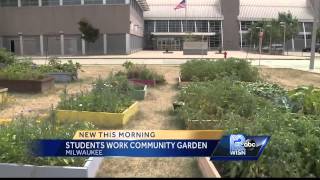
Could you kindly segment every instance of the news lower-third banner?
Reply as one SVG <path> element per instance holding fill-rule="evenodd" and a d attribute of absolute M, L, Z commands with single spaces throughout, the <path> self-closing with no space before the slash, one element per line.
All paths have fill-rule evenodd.
<path fill-rule="evenodd" d="M 247 136 L 242 134 L 224 135 L 222 130 L 135 130 L 95 130 L 93 131 L 77 131 L 72 140 L 55 140 L 49 139 L 41 140 L 37 140 L 32 143 L 30 148 L 32 155 L 43 157 L 211 157 L 212 160 L 258 160 L 270 139 L 270 136 Z"/>

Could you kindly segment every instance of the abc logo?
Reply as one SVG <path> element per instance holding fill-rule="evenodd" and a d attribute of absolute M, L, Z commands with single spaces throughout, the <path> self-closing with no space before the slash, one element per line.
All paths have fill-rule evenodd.
<path fill-rule="evenodd" d="M 255 141 L 251 139 L 247 139 L 244 144 L 244 146 L 246 149 L 247 150 L 253 150 L 256 146 L 256 142 Z"/>

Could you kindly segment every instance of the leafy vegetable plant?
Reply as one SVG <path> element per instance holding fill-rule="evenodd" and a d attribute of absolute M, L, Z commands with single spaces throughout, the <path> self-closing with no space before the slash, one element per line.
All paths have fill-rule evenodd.
<path fill-rule="evenodd" d="M 37 68 L 32 62 L 28 60 L 24 60 L 24 61 L 17 62 L 9 65 L 2 69 L 0 69 L 0 79 L 11 80 L 38 80 L 42 79 L 46 77 L 46 75 Z"/>
<path fill-rule="evenodd" d="M 225 77 L 229 77 L 237 80 L 249 82 L 253 82 L 259 80 L 258 72 L 256 68 L 251 66 L 247 61 L 240 59 L 230 58 L 226 60 L 191 60 L 186 63 L 181 65 L 181 77 L 183 81 L 204 81 L 213 80 Z"/>
<path fill-rule="evenodd" d="M 123 68 L 124 66 L 126 70 L 125 72 L 118 72 L 119 75 L 123 75 L 124 74 L 126 75 L 128 79 L 133 79 L 150 80 L 155 80 L 157 84 L 161 84 L 165 83 L 165 79 L 164 76 L 159 74 L 154 71 L 149 69 L 144 65 L 133 64 L 132 62 L 128 61 L 123 64 Z"/>
<path fill-rule="evenodd" d="M 7 125 L 0 125 L 0 163 L 9 163 L 28 164 L 35 165 L 66 166 L 74 166 L 79 167 L 84 166 L 86 159 L 84 158 L 48 158 L 38 157 L 32 156 L 29 152 L 29 145 L 33 140 L 44 139 L 73 139 L 74 133 L 78 130 L 92 130 L 96 128 L 90 123 L 86 122 L 82 122 L 62 123 L 56 122 L 55 115 L 51 113 L 51 116 L 45 120 L 41 120 L 37 117 L 30 117 L 20 116 Z"/>
<path fill-rule="evenodd" d="M 58 109 L 84 111 L 101 112 L 120 113 L 132 105 L 133 101 L 130 95 L 130 91 L 131 91 L 133 87 L 129 85 L 126 78 L 122 76 L 112 76 L 106 80 L 100 78 L 95 81 L 92 91 L 88 92 L 82 92 L 78 94 L 74 95 L 70 94 L 65 90 L 61 97 L 61 100 L 58 106 Z"/>
<path fill-rule="evenodd" d="M 78 70 L 81 70 L 81 65 L 78 63 L 74 63 L 70 60 L 69 59 L 67 63 L 62 63 L 61 60 L 58 59 L 54 57 L 52 57 L 51 59 L 50 57 L 49 63 L 45 65 L 42 65 L 38 67 L 42 73 L 53 73 L 60 72 L 67 73 L 71 73 L 73 77 L 73 79 L 77 79 L 78 77 Z"/>
<path fill-rule="evenodd" d="M 289 97 L 292 103 L 293 108 L 293 112 L 300 112 L 306 114 L 320 115 L 320 89 L 317 89 L 311 86 L 301 86 L 303 87 L 299 87 L 289 92 Z"/>

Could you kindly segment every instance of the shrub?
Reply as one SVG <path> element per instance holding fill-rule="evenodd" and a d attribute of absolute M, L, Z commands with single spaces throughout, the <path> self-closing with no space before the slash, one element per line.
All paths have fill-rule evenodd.
<path fill-rule="evenodd" d="M 83 166 L 86 160 L 85 158 L 50 158 L 38 157 L 32 156 L 29 152 L 29 145 L 33 140 L 46 139 L 72 139 L 74 135 L 77 130 L 84 130 L 96 129 L 91 123 L 85 122 L 59 123 L 57 122 L 53 114 L 51 117 L 41 121 L 36 117 L 28 117 L 20 116 L 7 125 L 3 126 L 0 126 L 0 163 L 13 163 L 24 164 L 39 165 L 62 166 Z"/>
<path fill-rule="evenodd" d="M 181 76 L 183 81 L 201 81 L 214 80 L 223 77 L 230 77 L 236 80 L 251 82 L 258 81 L 259 77 L 257 68 L 253 67 L 247 61 L 240 59 L 230 58 L 226 60 L 218 60 L 214 61 L 210 60 L 192 60 L 185 63 L 181 65 Z"/>
<path fill-rule="evenodd" d="M 0 63 L 4 68 L 7 65 L 9 65 L 17 62 L 18 61 L 13 53 L 10 52 L 4 49 L 0 49 Z"/>
<path fill-rule="evenodd" d="M 129 94 L 131 86 L 130 88 L 122 77 L 112 77 L 106 80 L 103 80 L 100 78 L 94 82 L 94 88 L 89 92 L 82 92 L 78 94 L 74 95 L 68 94 L 69 93 L 65 90 L 61 97 L 61 100 L 58 106 L 58 109 L 69 110 L 86 111 L 97 112 L 101 112 L 120 113 L 132 105 L 133 100 Z"/>
<path fill-rule="evenodd" d="M 120 72 L 117 74 L 126 74 L 127 76 L 127 78 L 132 79 L 151 80 L 155 80 L 157 82 L 155 83 L 161 84 L 165 83 L 165 79 L 164 76 L 159 74 L 154 71 L 147 68 L 146 65 L 140 65 L 134 64 L 131 62 L 128 61 L 123 64 L 124 65 L 122 66 L 126 68 L 126 72 Z"/>
<path fill-rule="evenodd" d="M 0 79 L 11 80 L 38 80 L 42 79 L 46 77 L 31 61 L 26 60 L 24 61 L 23 61 L 11 64 L 0 70 Z"/>

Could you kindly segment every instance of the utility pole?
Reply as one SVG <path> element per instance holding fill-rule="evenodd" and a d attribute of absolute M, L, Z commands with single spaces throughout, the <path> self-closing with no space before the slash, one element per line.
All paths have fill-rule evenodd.
<path fill-rule="evenodd" d="M 310 63 L 309 68 L 310 70 L 314 70 L 315 66 L 314 68 L 315 64 L 315 51 L 316 41 L 316 37 L 318 26 L 318 20 L 316 20 L 313 24 L 312 38 L 311 47 L 311 52 Z"/>
<path fill-rule="evenodd" d="M 309 67 L 310 70 L 314 70 L 315 62 L 315 51 L 317 30 L 319 25 L 320 13 L 320 9 L 319 11 L 320 5 L 320 1 L 313 0 L 312 2 L 311 0 L 313 10 L 314 12 L 314 19 L 312 35 L 311 50 L 310 64 Z"/>

